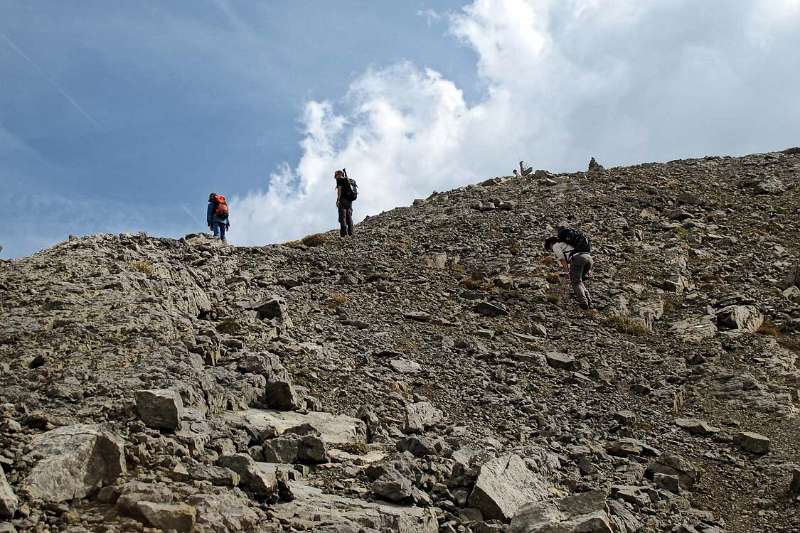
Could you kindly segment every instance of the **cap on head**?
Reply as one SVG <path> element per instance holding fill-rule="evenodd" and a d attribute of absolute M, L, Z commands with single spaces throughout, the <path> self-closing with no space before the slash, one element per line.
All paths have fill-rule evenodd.
<path fill-rule="evenodd" d="M 216 193 L 212 192 L 209 196 L 209 201 L 210 201 L 214 200 L 217 195 Z"/>
<path fill-rule="evenodd" d="M 336 169 L 334 178 L 343 178 L 344 176 L 344 174 L 342 170 L 337 170 Z"/>

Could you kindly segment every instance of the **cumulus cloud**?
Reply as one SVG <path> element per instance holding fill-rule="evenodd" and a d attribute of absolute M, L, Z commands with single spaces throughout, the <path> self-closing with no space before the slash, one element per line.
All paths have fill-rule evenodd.
<path fill-rule="evenodd" d="M 235 243 L 248 244 L 281 241 L 335 226 L 333 170 L 344 167 L 358 180 L 361 193 L 355 209 L 359 217 L 408 203 L 414 198 L 493 175 L 507 174 L 520 158 L 539 168 L 566 169 L 581 168 L 592 155 L 607 165 L 717 153 L 738 153 L 779 148 L 795 141 L 800 131 L 800 111 L 795 92 L 800 80 L 795 50 L 800 49 L 800 3 L 796 0 L 759 0 L 752 2 L 669 0 L 477 0 L 448 18 L 449 33 L 475 51 L 477 74 L 486 88 L 477 102 L 467 102 L 460 88 L 437 72 L 407 62 L 367 71 L 355 80 L 341 102 L 308 101 L 303 117 L 302 157 L 296 165 L 283 164 L 270 175 L 267 188 L 233 199 L 237 231 L 230 233 Z"/>

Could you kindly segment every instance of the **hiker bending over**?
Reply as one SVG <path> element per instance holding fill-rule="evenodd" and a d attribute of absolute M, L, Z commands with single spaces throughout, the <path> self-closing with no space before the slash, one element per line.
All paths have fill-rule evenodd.
<path fill-rule="evenodd" d="M 585 279 L 591 276 L 593 264 L 591 253 L 591 239 L 580 231 L 571 228 L 559 227 L 557 236 L 547 238 L 544 244 L 545 250 L 552 252 L 562 267 L 569 276 L 573 293 L 582 309 L 593 308 L 591 296 L 584 283 Z"/>
<path fill-rule="evenodd" d="M 358 194 L 356 182 L 347 176 L 346 169 L 336 170 L 334 177 L 336 181 L 336 203 L 338 210 L 338 219 L 340 226 L 340 237 L 353 236 L 353 213 L 352 204 L 356 199 Z"/>
<path fill-rule="evenodd" d="M 222 242 L 226 242 L 226 231 L 230 228 L 229 217 L 229 209 L 225 197 L 212 192 L 209 196 L 207 212 L 207 223 L 210 230 L 212 230 L 215 238 L 219 238 Z"/>

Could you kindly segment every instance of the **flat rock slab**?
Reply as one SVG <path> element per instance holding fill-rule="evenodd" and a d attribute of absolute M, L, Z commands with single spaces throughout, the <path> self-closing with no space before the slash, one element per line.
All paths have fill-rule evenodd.
<path fill-rule="evenodd" d="M 389 504 L 375 503 L 324 493 L 320 489 L 308 486 L 300 482 L 290 482 L 290 488 L 295 498 L 291 502 L 274 505 L 271 509 L 272 514 L 284 524 L 303 530 L 328 533 L 351 531 L 356 532 L 365 528 L 381 531 L 390 531 L 400 533 L 438 533 L 438 523 L 434 513 L 429 509 Z"/>
<path fill-rule="evenodd" d="M 389 362 L 390 366 L 396 371 L 403 374 L 413 374 L 421 371 L 422 369 L 421 365 L 413 361 L 406 359 L 394 359 Z"/>
<path fill-rule="evenodd" d="M 711 435 L 719 433 L 720 429 L 715 427 L 700 419 L 688 418 L 678 418 L 674 420 L 676 425 L 692 434 L 699 435 Z"/>
<path fill-rule="evenodd" d="M 544 477 L 530 470 L 524 460 L 519 456 L 512 454 L 493 459 L 481 466 L 480 473 L 474 488 L 468 500 L 470 506 L 480 509 L 486 519 L 496 519 L 507 521 L 514 517 L 521 507 L 528 503 L 544 500 L 548 495 L 548 483 Z"/>
<path fill-rule="evenodd" d="M 765 454 L 769 451 L 770 445 L 770 439 L 763 435 L 751 432 L 741 432 L 734 437 L 734 442 L 740 449 L 756 454 Z"/>
<path fill-rule="evenodd" d="M 568 354 L 556 352 L 548 352 L 546 355 L 546 359 L 549 366 L 556 369 L 573 370 L 577 368 L 577 363 L 575 357 Z"/>
<path fill-rule="evenodd" d="M 512 521 L 508 529 L 509 533 L 613 533 L 608 514 L 604 511 L 597 511 L 583 515 L 569 516 L 562 512 L 551 502 L 539 502 L 526 505 Z"/>
<path fill-rule="evenodd" d="M 612 455 L 622 457 L 633 455 L 641 456 L 645 455 L 656 456 L 660 455 L 660 451 L 647 445 L 643 442 L 635 439 L 625 437 L 627 438 L 622 438 L 609 444 L 606 447 L 607 452 Z"/>
<path fill-rule="evenodd" d="M 79 424 L 57 428 L 36 436 L 31 440 L 31 451 L 25 459 L 36 464 L 20 485 L 32 498 L 52 502 L 60 502 L 85 497 L 104 486 L 114 483 L 118 477 L 126 471 L 124 444 L 117 436 L 94 425 Z"/>
<path fill-rule="evenodd" d="M 670 329 L 675 335 L 683 341 L 688 343 L 695 344 L 702 342 L 704 339 L 713 337 L 717 334 L 718 330 L 712 316 L 700 316 L 677 321 L 671 324 Z"/>
<path fill-rule="evenodd" d="M 225 421 L 234 426 L 242 424 L 249 425 L 260 431 L 264 431 L 273 428 L 278 435 L 282 434 L 288 430 L 307 424 L 319 432 L 321 440 L 330 445 L 353 445 L 366 444 L 367 440 L 366 424 L 361 420 L 343 415 L 334 415 L 329 413 L 312 411 L 305 414 L 294 412 L 255 409 L 224 414 Z"/>
<path fill-rule="evenodd" d="M 474 305 L 473 310 L 478 314 L 489 317 L 497 317 L 507 315 L 509 314 L 508 309 L 503 305 L 499 303 L 492 303 L 484 301 Z"/>

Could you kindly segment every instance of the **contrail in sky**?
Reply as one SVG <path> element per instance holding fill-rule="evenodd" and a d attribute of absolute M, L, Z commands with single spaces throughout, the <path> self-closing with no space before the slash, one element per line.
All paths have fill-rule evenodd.
<path fill-rule="evenodd" d="M 80 113 L 97 128 L 100 129 L 102 125 L 87 112 L 68 94 L 35 62 L 23 51 L 4 33 L 0 31 L 0 35 L 16 53 L 32 65 L 47 82 L 60 94 Z"/>
<path fill-rule="evenodd" d="M 205 227 L 205 225 L 201 223 L 200 219 L 184 204 L 182 204 L 181 207 L 187 215 L 189 215 L 198 226 L 199 227 Z"/>

